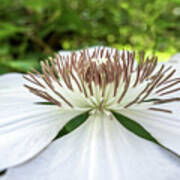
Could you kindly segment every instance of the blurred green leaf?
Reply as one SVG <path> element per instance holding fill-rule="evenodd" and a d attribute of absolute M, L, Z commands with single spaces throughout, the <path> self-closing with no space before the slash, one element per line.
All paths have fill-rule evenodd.
<path fill-rule="evenodd" d="M 8 60 L 10 61 L 1 62 L 0 64 L 1 64 L 14 71 L 25 72 L 29 71 L 31 68 L 32 67 L 38 67 L 39 65 L 40 64 L 36 61 L 30 60 L 23 61 L 25 60 L 12 61 L 14 60 Z"/>
<path fill-rule="evenodd" d="M 180 51 L 180 18 L 179 14 L 180 0 L 143 0 L 145 1 L 123 0 L 119 1 L 115 0 L 102 1 L 94 0 L 87 0 L 82 2 L 81 0 L 45 0 L 19 0 L 15 1 L 7 0 L 1 0 L 0 11 L 0 62 L 1 66 L 0 73 L 15 71 L 23 72 L 29 69 L 29 66 L 38 67 L 39 60 L 50 55 L 62 49 L 78 49 L 89 46 L 98 45 L 105 45 L 120 48 L 128 48 L 136 50 L 144 50 L 150 53 L 155 53 L 160 56 L 160 60 L 166 61 L 172 54 Z"/>

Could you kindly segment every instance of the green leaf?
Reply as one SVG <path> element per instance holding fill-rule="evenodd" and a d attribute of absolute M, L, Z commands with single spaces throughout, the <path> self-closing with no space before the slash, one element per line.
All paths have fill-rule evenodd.
<path fill-rule="evenodd" d="M 136 122 L 130 119 L 129 118 L 115 112 L 112 112 L 116 119 L 126 128 L 138 136 L 145 139 L 153 142 L 157 144 L 159 144 L 159 143 L 146 129 Z"/>
<path fill-rule="evenodd" d="M 166 147 L 156 140 L 156 138 L 155 138 L 142 126 L 138 123 L 131 119 L 130 119 L 127 117 L 115 112 L 112 112 L 112 113 L 119 122 L 127 129 L 138 136 L 154 143 L 158 145 L 162 148 L 174 154 L 175 156 L 180 157 L 180 155 L 176 153 L 170 149 Z"/>
<path fill-rule="evenodd" d="M 78 116 L 77 116 L 69 121 L 60 131 L 57 136 L 56 136 L 54 140 L 55 140 L 71 132 L 77 128 L 83 123 L 86 121 L 89 116 L 89 112 L 87 112 L 82 114 Z"/>

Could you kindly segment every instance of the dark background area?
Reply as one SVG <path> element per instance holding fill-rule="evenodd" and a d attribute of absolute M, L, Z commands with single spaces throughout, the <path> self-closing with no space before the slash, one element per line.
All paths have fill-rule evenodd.
<path fill-rule="evenodd" d="M 154 54 L 158 55 L 160 60 L 164 61 L 180 50 L 180 0 L 75 0 L 0 0 L 0 74 L 17 71 L 18 72 L 26 72 L 32 66 L 39 69 L 39 61 L 51 55 L 60 50 L 73 50 L 95 45 L 103 45 L 115 47 L 119 49 L 133 49 L 139 51 L 143 50 L 150 54 Z"/>

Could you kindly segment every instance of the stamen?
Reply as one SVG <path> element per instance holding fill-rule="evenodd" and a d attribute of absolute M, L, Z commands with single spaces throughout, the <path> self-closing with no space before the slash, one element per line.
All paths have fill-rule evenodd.
<path fill-rule="evenodd" d="M 172 113 L 172 111 L 170 110 L 157 108 L 149 108 L 150 110 L 163 112 L 168 113 Z"/>
<path fill-rule="evenodd" d="M 180 80 L 178 80 L 173 83 L 160 89 L 155 92 L 158 93 L 159 93 L 167 89 L 169 89 L 169 88 L 174 86 L 178 84 L 179 82 L 180 84 Z M 169 82 L 171 82 L 170 80 Z"/>
<path fill-rule="evenodd" d="M 168 91 L 165 92 L 160 94 L 160 96 L 162 96 L 172 93 L 179 91 L 180 91 L 180 88 L 178 88 Z"/>
<path fill-rule="evenodd" d="M 68 97 L 81 95 L 85 100 L 89 99 L 92 104 L 101 111 L 106 107 L 110 105 L 112 101 L 108 101 L 108 98 L 114 98 L 113 103 L 118 106 L 123 102 L 123 108 L 129 108 L 135 104 L 137 105 L 149 102 L 148 99 L 154 99 L 151 104 L 146 108 L 151 110 L 172 113 L 168 110 L 154 107 L 151 106 L 158 104 L 162 104 L 178 101 L 180 101 L 180 97 L 177 97 L 162 99 L 163 96 L 176 92 L 180 90 L 177 86 L 180 82 L 180 78 L 173 78 L 176 71 L 170 66 L 166 68 L 164 64 L 157 69 L 157 57 L 149 57 L 145 58 L 145 54 L 141 53 L 139 57 L 139 63 L 136 67 L 135 59 L 136 55 L 134 51 L 132 52 L 123 50 L 121 54 L 118 50 L 97 47 L 93 52 L 88 49 L 85 49 L 77 53 L 73 52 L 69 55 L 65 56 L 61 54 L 57 54 L 54 59 L 50 58 L 44 62 L 41 62 L 42 74 L 33 69 L 32 72 L 28 72 L 28 76 L 23 76 L 26 80 L 33 84 L 33 87 L 25 85 L 32 93 L 43 98 L 48 101 L 62 107 L 63 103 L 67 104 L 70 108 L 74 108 L 76 105 Z M 133 93 L 133 89 L 135 93 L 132 100 L 126 99 L 129 95 L 129 92 Z M 137 93 L 140 85 L 143 88 Z M 93 98 L 101 98 L 94 101 L 93 103 Z M 64 92 L 68 93 L 65 95 L 62 93 Z M 154 98 L 155 95 L 160 98 Z M 71 92 L 71 96 L 67 95 Z M 33 88 L 35 84 L 36 88 Z M 102 97 L 103 101 L 100 101 Z"/>
<path fill-rule="evenodd" d="M 120 103 L 125 95 L 128 89 L 130 82 L 130 76 L 126 82 L 126 84 L 123 92 L 118 101 L 118 103 Z"/>
<path fill-rule="evenodd" d="M 164 99 L 162 100 L 160 99 L 153 104 L 158 104 L 169 103 L 173 102 L 177 101 L 175 102 L 180 101 L 180 98 L 177 97 L 177 98 Z"/>
<path fill-rule="evenodd" d="M 169 74 L 164 78 L 165 79 L 161 81 L 157 86 L 158 87 L 162 85 L 164 83 L 171 77 L 173 76 L 173 74 L 177 71 L 175 70 L 171 70 L 173 71 L 169 73 L 171 74 Z"/>
<path fill-rule="evenodd" d="M 61 103 L 50 96 L 49 94 L 44 91 L 39 90 L 35 88 L 33 88 L 27 85 L 23 85 L 30 90 L 30 91 L 38 96 L 39 96 L 55 104 L 61 107 Z"/>

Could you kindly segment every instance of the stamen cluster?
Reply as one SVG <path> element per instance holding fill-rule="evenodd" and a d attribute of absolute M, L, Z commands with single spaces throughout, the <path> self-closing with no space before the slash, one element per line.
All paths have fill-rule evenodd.
<path fill-rule="evenodd" d="M 48 101 L 61 107 L 63 103 L 72 108 L 75 106 L 68 97 L 64 95 L 63 90 L 73 93 L 77 97 L 79 93 L 85 100 L 90 99 L 92 103 L 97 105 L 99 109 L 105 107 L 113 105 L 122 106 L 122 108 L 129 108 L 134 105 L 138 105 L 144 103 L 150 103 L 149 109 L 158 111 L 171 112 L 170 110 L 157 108 L 153 105 L 171 102 L 180 100 L 178 97 L 164 99 L 163 97 L 180 90 L 180 88 L 173 88 L 180 82 L 180 78 L 172 78 L 176 71 L 170 66 L 166 68 L 164 64 L 160 66 L 157 61 L 157 57 L 149 57 L 145 58 L 144 53 L 141 54 L 137 65 L 135 52 L 123 51 L 121 52 L 117 50 L 102 48 L 99 47 L 94 49 L 91 53 L 89 49 L 85 49 L 79 52 L 73 52 L 66 56 L 59 54 L 55 55 L 55 59 L 51 58 L 41 63 L 42 69 L 42 74 L 33 69 L 34 73 L 29 72 L 25 79 L 26 79 L 35 85 L 30 86 L 26 84 L 25 87 L 29 89 L 33 93 L 47 100 Z M 97 99 L 99 96 L 98 104 L 91 98 Z M 134 98 L 127 98 L 130 94 Z"/>

